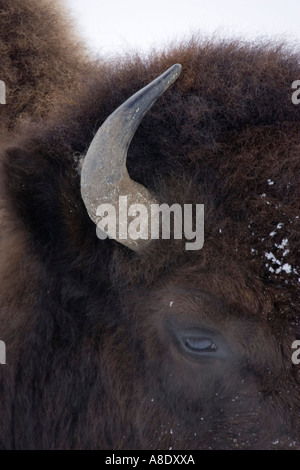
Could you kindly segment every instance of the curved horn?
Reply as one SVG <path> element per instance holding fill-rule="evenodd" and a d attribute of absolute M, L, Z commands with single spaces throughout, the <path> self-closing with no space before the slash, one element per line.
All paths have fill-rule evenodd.
<path fill-rule="evenodd" d="M 119 219 L 119 196 L 127 196 L 127 205 L 138 204 L 143 204 L 150 215 L 150 205 L 158 202 L 155 198 L 145 187 L 130 179 L 126 166 L 127 151 L 134 135 L 142 119 L 156 101 L 180 75 L 181 65 L 175 64 L 152 82 L 132 96 L 109 116 L 97 132 L 91 144 L 85 157 L 81 173 L 81 194 L 89 215 L 94 222 L 101 228 L 101 216 L 97 215 L 97 209 L 100 205 L 109 203 L 115 208 L 117 215 L 117 222 Z M 151 239 L 141 239 L 134 240 L 128 236 L 126 227 L 126 238 L 120 238 L 120 225 L 118 224 L 117 231 L 106 231 L 107 235 L 133 250 L 138 251 L 148 243 Z"/>

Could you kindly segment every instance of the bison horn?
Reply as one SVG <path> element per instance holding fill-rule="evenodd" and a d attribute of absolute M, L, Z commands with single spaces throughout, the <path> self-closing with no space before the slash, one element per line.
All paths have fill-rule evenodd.
<path fill-rule="evenodd" d="M 84 160 L 81 173 L 81 195 L 90 217 L 101 229 L 101 222 L 102 218 L 97 209 L 101 204 L 109 204 L 113 206 L 116 212 L 117 228 L 111 231 L 106 230 L 107 235 L 122 244 L 135 251 L 141 250 L 150 241 L 150 236 L 136 239 L 130 238 L 127 233 L 128 226 L 122 228 L 119 216 L 119 208 L 120 196 L 127 196 L 127 206 L 135 204 L 143 204 L 147 209 L 147 213 L 150 214 L 150 205 L 158 202 L 150 191 L 140 184 L 130 179 L 126 166 L 127 151 L 134 135 L 142 119 L 156 101 L 180 75 L 181 65 L 175 64 L 152 82 L 132 96 L 109 116 L 99 129 L 90 145 Z M 146 226 L 150 227 L 148 219 Z"/>

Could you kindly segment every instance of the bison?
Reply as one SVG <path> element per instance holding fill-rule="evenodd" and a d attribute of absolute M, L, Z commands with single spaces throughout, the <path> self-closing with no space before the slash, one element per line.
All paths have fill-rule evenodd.
<path fill-rule="evenodd" d="M 1 219 L 0 252 L 0 340 L 6 344 L 6 364 L 0 364 L 0 448 L 7 449 L 291 449 L 300 448 L 299 396 L 300 366 L 292 362 L 293 344 L 299 337 L 300 289 L 300 107 L 292 102 L 292 84 L 300 78 L 300 55 L 291 46 L 274 42 L 199 39 L 194 37 L 165 51 L 111 61 L 90 56 L 77 38 L 63 9 L 47 0 L 0 0 L 0 28 L 1 80 L 6 84 L 6 104 L 0 105 Z M 127 244 L 112 237 L 101 240 L 95 226 L 98 203 L 113 201 L 116 195 L 128 196 L 132 202 L 205 205 L 203 249 L 186 250 L 184 238 L 142 240 Z"/>

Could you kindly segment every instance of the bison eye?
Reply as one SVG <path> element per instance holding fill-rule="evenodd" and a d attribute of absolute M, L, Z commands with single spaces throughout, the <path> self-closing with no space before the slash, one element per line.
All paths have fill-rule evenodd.
<path fill-rule="evenodd" d="M 186 347 L 192 351 L 199 352 L 199 353 L 206 352 L 210 352 L 215 353 L 218 349 L 217 345 L 208 338 L 187 337 L 186 339 L 185 337 L 185 343 Z"/>
<path fill-rule="evenodd" d="M 198 327 L 182 327 L 173 323 L 171 327 L 171 331 L 177 347 L 184 355 L 191 359 L 198 361 L 213 359 L 227 359 L 232 353 L 226 340 L 223 335 L 213 328 L 204 326 Z"/>

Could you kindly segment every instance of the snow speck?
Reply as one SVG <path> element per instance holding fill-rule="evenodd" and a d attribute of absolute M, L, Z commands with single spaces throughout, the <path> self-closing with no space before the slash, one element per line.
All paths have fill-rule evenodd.
<path fill-rule="evenodd" d="M 275 264 L 281 265 L 281 262 L 278 260 L 276 258 L 272 252 L 265 252 L 265 257 L 269 260 L 270 260 Z"/>
<path fill-rule="evenodd" d="M 268 268 L 270 269 L 268 270 L 272 273 L 276 272 L 275 271 L 273 267 L 271 266 L 269 266 L 269 264 L 264 265 Z"/>
<path fill-rule="evenodd" d="M 286 272 L 288 274 L 292 272 L 292 268 L 291 265 L 290 265 L 287 263 L 286 263 L 282 266 L 282 270 Z"/>
<path fill-rule="evenodd" d="M 271 445 L 277 445 L 279 442 L 279 440 L 277 439 L 271 443 L 273 444 Z"/>
<path fill-rule="evenodd" d="M 170 302 L 169 306 L 172 307 L 174 303 L 174 301 L 170 301 Z"/>
<path fill-rule="evenodd" d="M 282 240 L 281 244 L 275 244 L 275 246 L 279 249 L 284 249 L 288 242 L 288 239 L 286 238 Z"/>
<path fill-rule="evenodd" d="M 274 184 L 274 183 L 275 182 L 270 179 L 267 180 L 267 181 L 270 186 Z"/>

